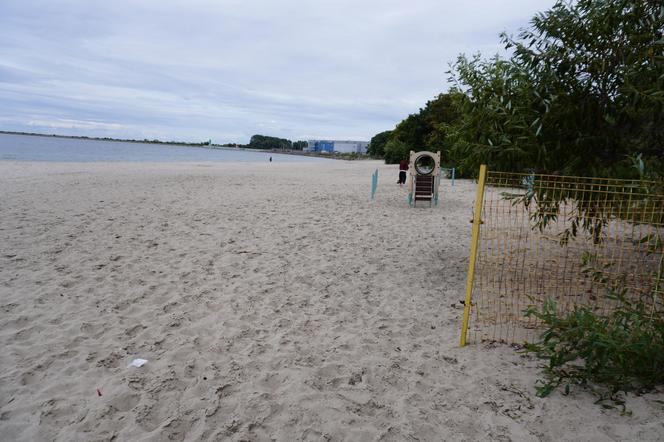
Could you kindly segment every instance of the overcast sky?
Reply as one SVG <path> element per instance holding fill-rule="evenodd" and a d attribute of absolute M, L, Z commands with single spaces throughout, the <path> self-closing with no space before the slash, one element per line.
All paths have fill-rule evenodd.
<path fill-rule="evenodd" d="M 255 132 L 293 139 L 326 138 L 367 140 L 376 133 L 388 129 L 448 87 L 446 70 L 459 53 L 492 55 L 501 51 L 498 34 L 503 30 L 515 34 L 537 12 L 549 8 L 554 0 L 308 0 L 142 0 L 0 0 L 0 130 L 196 141 L 212 138 L 213 142 L 247 142 Z"/>

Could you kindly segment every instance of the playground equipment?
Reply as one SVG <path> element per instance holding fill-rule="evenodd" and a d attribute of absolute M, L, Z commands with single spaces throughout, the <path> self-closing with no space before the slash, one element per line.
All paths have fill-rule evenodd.
<path fill-rule="evenodd" d="M 438 202 L 438 191 L 440 180 L 440 151 L 436 153 L 425 151 L 416 152 L 412 151 L 410 153 L 409 173 L 408 188 L 409 192 L 408 201 L 411 206 L 415 207 L 418 201 L 428 201 L 430 207 Z"/>

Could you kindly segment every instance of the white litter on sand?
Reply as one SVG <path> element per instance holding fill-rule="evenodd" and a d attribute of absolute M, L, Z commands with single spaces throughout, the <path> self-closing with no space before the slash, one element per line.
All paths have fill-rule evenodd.
<path fill-rule="evenodd" d="M 135 359 L 127 366 L 129 367 L 133 366 L 134 367 L 140 367 L 144 365 L 144 364 L 148 362 L 148 360 L 139 358 Z"/>

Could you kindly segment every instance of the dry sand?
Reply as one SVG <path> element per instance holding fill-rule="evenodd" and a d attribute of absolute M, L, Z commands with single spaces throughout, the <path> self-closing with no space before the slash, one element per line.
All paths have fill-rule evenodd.
<path fill-rule="evenodd" d="M 662 393 L 628 398 L 633 417 L 593 405 L 594 396 L 583 391 L 541 399 L 533 395 L 538 362 L 520 355 L 508 346 L 476 344 L 460 350 L 457 346 L 467 262 L 473 182 L 443 183 L 440 207 L 411 209 L 405 202 L 405 190 L 396 185 L 396 168 L 373 162 L 332 162 L 320 164 L 61 164 L 0 162 L 0 440 L 369 440 L 518 440 L 664 440 Z M 370 174 L 376 166 L 381 170 L 376 201 L 369 202 Z M 139 369 L 127 365 L 138 357 L 150 361 Z"/>

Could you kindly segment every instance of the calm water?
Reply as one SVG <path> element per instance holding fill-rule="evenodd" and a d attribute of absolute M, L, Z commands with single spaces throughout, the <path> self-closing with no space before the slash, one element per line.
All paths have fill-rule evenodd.
<path fill-rule="evenodd" d="M 33 136 L 0 134 L 0 160 L 63 162 L 111 162 L 115 161 L 138 162 L 199 162 L 203 161 L 224 162 L 267 162 L 272 155 L 274 162 L 309 162 L 332 161 L 327 159 L 290 155 L 283 155 L 250 151 L 241 151 L 147 144 L 61 138 L 44 136 Z"/>

